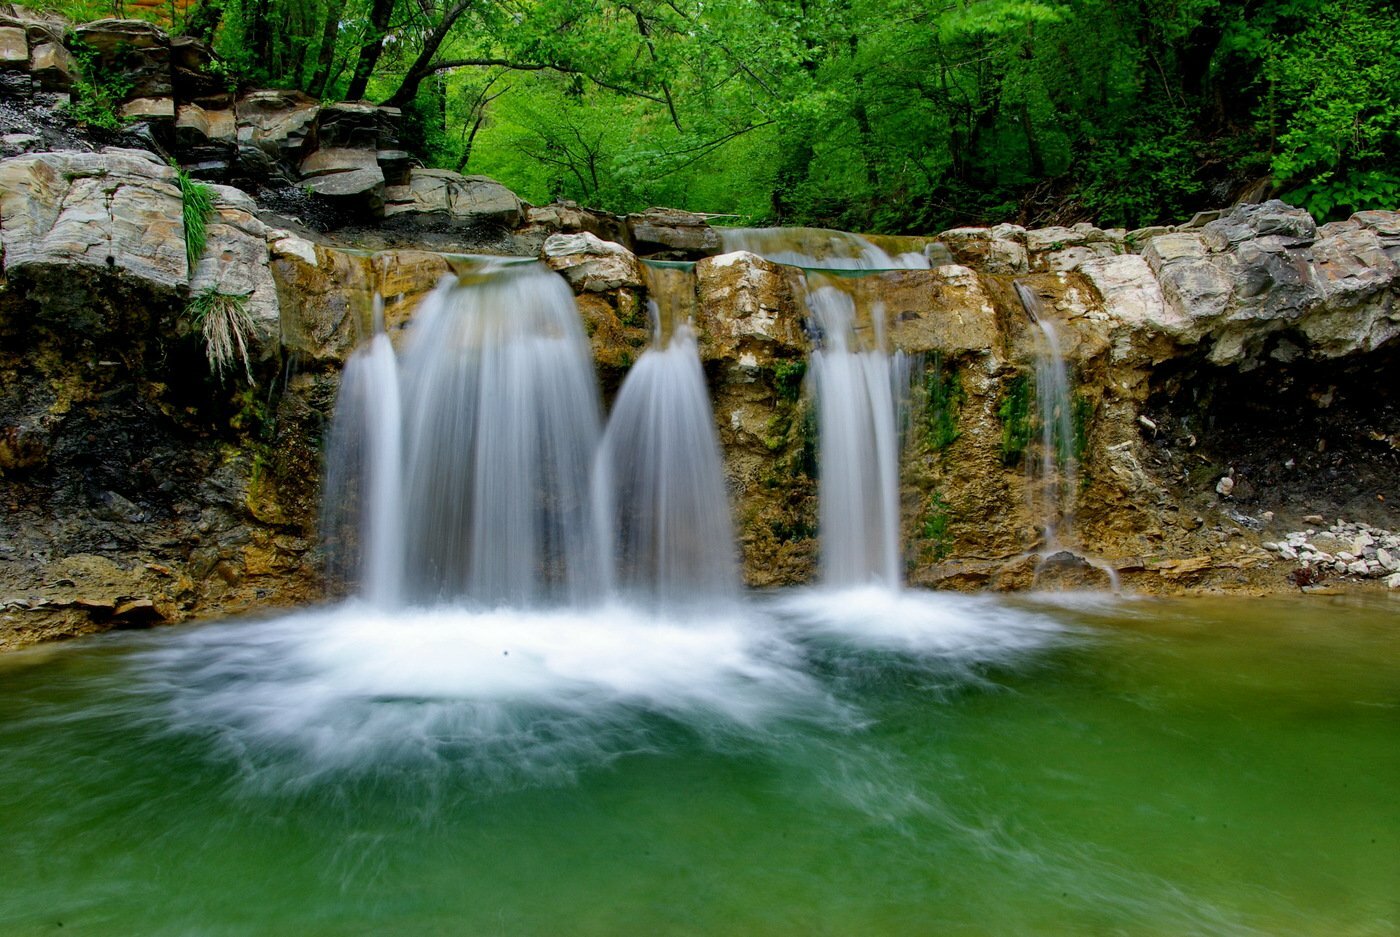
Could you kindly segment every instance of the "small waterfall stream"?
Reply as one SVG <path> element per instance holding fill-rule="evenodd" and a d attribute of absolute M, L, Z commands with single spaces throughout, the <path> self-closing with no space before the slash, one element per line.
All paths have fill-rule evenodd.
<path fill-rule="evenodd" d="M 602 520 L 600 549 L 616 561 L 616 587 L 621 595 L 666 609 L 737 600 L 739 576 L 719 442 L 691 318 L 694 304 L 693 282 L 686 265 L 649 265 L 645 267 L 655 340 L 630 369 L 618 393 L 599 450 L 594 491 Z"/>
<path fill-rule="evenodd" d="M 1072 410 L 1073 404 L 1069 374 L 1056 325 L 1044 312 L 1039 297 L 1032 288 L 1018 281 L 1014 286 L 1018 297 L 1037 330 L 1036 341 L 1034 392 L 1040 437 L 1039 460 L 1032 463 L 1032 491 L 1037 515 L 1042 520 L 1046 553 L 1053 553 L 1060 545 L 1062 536 L 1071 536 L 1078 473 Z"/>
<path fill-rule="evenodd" d="M 373 336 L 351 356 L 344 369 L 327 460 L 328 468 L 322 513 L 324 536 L 331 548 L 333 577 L 340 581 L 359 581 L 364 598 L 379 605 L 393 605 L 401 599 L 404 543 L 399 497 L 402 482 L 402 413 L 397 359 L 388 335 L 384 333 L 382 301 L 375 297 Z"/>
<path fill-rule="evenodd" d="M 893 256 L 869 240 L 857 234 L 826 229 L 792 227 L 788 228 L 720 228 L 725 251 L 745 250 L 776 262 L 809 269 L 847 270 L 928 269 L 930 265 L 923 253 L 910 251 Z"/>
<path fill-rule="evenodd" d="M 896 385 L 902 369 L 883 347 L 880 310 L 872 310 L 872 320 L 876 325 L 874 347 L 859 348 L 855 326 L 857 309 L 852 295 L 829 284 L 809 292 L 807 301 L 819 343 L 809 362 L 818 420 L 819 528 L 821 539 L 821 571 L 823 584 L 836 587 L 878 585 L 893 589 L 903 583 L 899 519 L 899 444 Z"/>

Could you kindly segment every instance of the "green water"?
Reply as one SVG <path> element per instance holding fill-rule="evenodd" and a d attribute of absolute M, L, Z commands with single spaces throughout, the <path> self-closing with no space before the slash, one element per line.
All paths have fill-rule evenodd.
<path fill-rule="evenodd" d="M 1293 601 L 1139 602 L 1084 608 L 959 605 L 952 614 L 976 622 L 991 611 L 1058 624 L 1054 634 L 997 652 L 802 637 L 802 621 L 788 618 L 782 667 L 803 685 L 788 698 L 821 711 L 814 719 L 788 705 L 744 720 L 624 694 L 601 704 L 607 717 L 559 701 L 572 690 L 552 689 L 517 707 L 508 694 L 464 720 L 449 692 L 372 694 L 307 715 L 297 701 L 343 678 L 309 666 L 285 696 L 261 691 L 282 680 L 287 646 L 240 643 L 238 625 L 109 636 L 0 659 L 0 934 L 187 935 L 1140 935 L 1235 934 L 1387 935 L 1400 933 L 1400 602 Z M 406 753 L 397 745 L 427 725 L 427 742 Z M 294 632 L 296 622 L 256 626 Z"/>

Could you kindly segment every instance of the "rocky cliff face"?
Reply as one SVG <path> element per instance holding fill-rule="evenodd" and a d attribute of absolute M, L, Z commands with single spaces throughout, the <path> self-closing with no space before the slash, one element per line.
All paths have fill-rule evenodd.
<path fill-rule="evenodd" d="M 215 186 L 206 247 L 190 263 L 175 171 L 146 149 L 35 151 L 0 160 L 0 513 L 0 647 L 52 637 L 311 601 L 321 593 L 316 535 L 321 440 L 343 362 L 366 333 L 376 294 L 395 338 L 411 328 L 416 302 L 444 276 L 463 274 L 461 247 L 537 255 L 572 285 L 606 392 L 615 388 L 650 339 L 644 301 L 661 287 L 642 259 L 692 259 L 694 267 L 666 281 L 693 310 L 719 427 L 748 583 L 757 587 L 811 581 L 816 567 L 816 437 L 804 372 L 812 341 L 804 298 L 817 277 L 744 251 L 726 253 L 703 217 L 663 209 L 621 219 L 563 204 L 532 208 L 493 181 L 395 165 L 377 114 L 241 99 L 231 104 L 234 139 L 296 165 L 303 178 L 380 172 L 383 219 L 327 232 L 293 222 L 275 198 L 258 202 L 237 187 Z M 889 246 L 924 253 L 932 267 L 821 281 L 856 298 L 860 335 L 908 355 L 912 373 L 902 477 L 904 550 L 911 582 L 940 587 L 1012 589 L 1033 585 L 1046 543 L 1027 485 L 1036 332 L 1013 285 L 1028 287 L 1061 334 L 1072 376 L 1078 480 L 1061 527 L 1063 545 L 1105 561 L 1134 589 L 1283 588 L 1295 566 L 1276 544 L 1313 513 L 1396 529 L 1400 418 L 1394 389 L 1396 334 L 1400 332 L 1400 212 L 1367 212 L 1320 228 L 1305 212 L 1275 202 L 1240 207 L 1169 230 L 965 228 Z M 201 295 L 235 296 L 246 317 L 251 376 L 211 376 L 192 300 Z M 1386 567 L 1351 569 L 1316 566 L 1309 578 L 1380 576 Z M 33 38 L 26 32 L 26 65 L 34 72 Z M 1098 574 L 1070 563 L 1077 582 Z"/>

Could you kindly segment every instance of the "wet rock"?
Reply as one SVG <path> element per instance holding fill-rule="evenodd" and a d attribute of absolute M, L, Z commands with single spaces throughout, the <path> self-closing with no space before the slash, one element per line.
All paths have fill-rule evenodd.
<path fill-rule="evenodd" d="M 939 234 L 938 239 L 960 265 L 980 268 L 991 274 L 1016 274 L 1029 272 L 1028 252 L 1024 243 L 1025 229 L 1018 226 L 1005 225 L 994 228 L 969 227 L 952 229 Z"/>
<path fill-rule="evenodd" d="M 697 318 L 703 353 L 706 357 L 727 359 L 756 366 L 772 359 L 802 353 L 806 347 L 802 326 L 805 310 L 800 309 L 784 268 L 749 252 L 740 251 L 703 259 L 696 266 L 698 307 Z"/>
<path fill-rule="evenodd" d="M 564 276 L 577 291 L 600 292 L 622 288 L 639 289 L 643 287 L 644 281 L 640 264 L 636 257 L 622 245 L 601 240 L 588 232 L 551 235 L 544 243 L 543 252 L 545 263 Z"/>
<path fill-rule="evenodd" d="M 690 259 L 717 254 L 722 248 L 721 236 L 710 225 L 704 215 L 672 209 L 653 207 L 641 213 L 629 215 L 626 222 L 631 244 L 638 254 L 645 255 L 657 254 L 680 259 Z"/>

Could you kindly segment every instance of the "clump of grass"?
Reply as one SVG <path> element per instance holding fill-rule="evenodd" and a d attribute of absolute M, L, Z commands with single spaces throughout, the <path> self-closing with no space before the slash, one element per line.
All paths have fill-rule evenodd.
<path fill-rule="evenodd" d="M 186 310 L 191 319 L 201 330 L 211 371 L 223 380 L 225 371 L 240 363 L 250 385 L 255 384 L 249 348 L 250 340 L 256 335 L 257 326 L 247 308 L 247 297 L 222 293 L 212 286 L 193 296 Z"/>
<path fill-rule="evenodd" d="M 182 199 L 182 216 L 189 271 L 191 277 L 207 243 L 207 224 L 214 211 L 212 187 L 196 181 L 185 170 L 177 168 L 176 176 Z"/>

